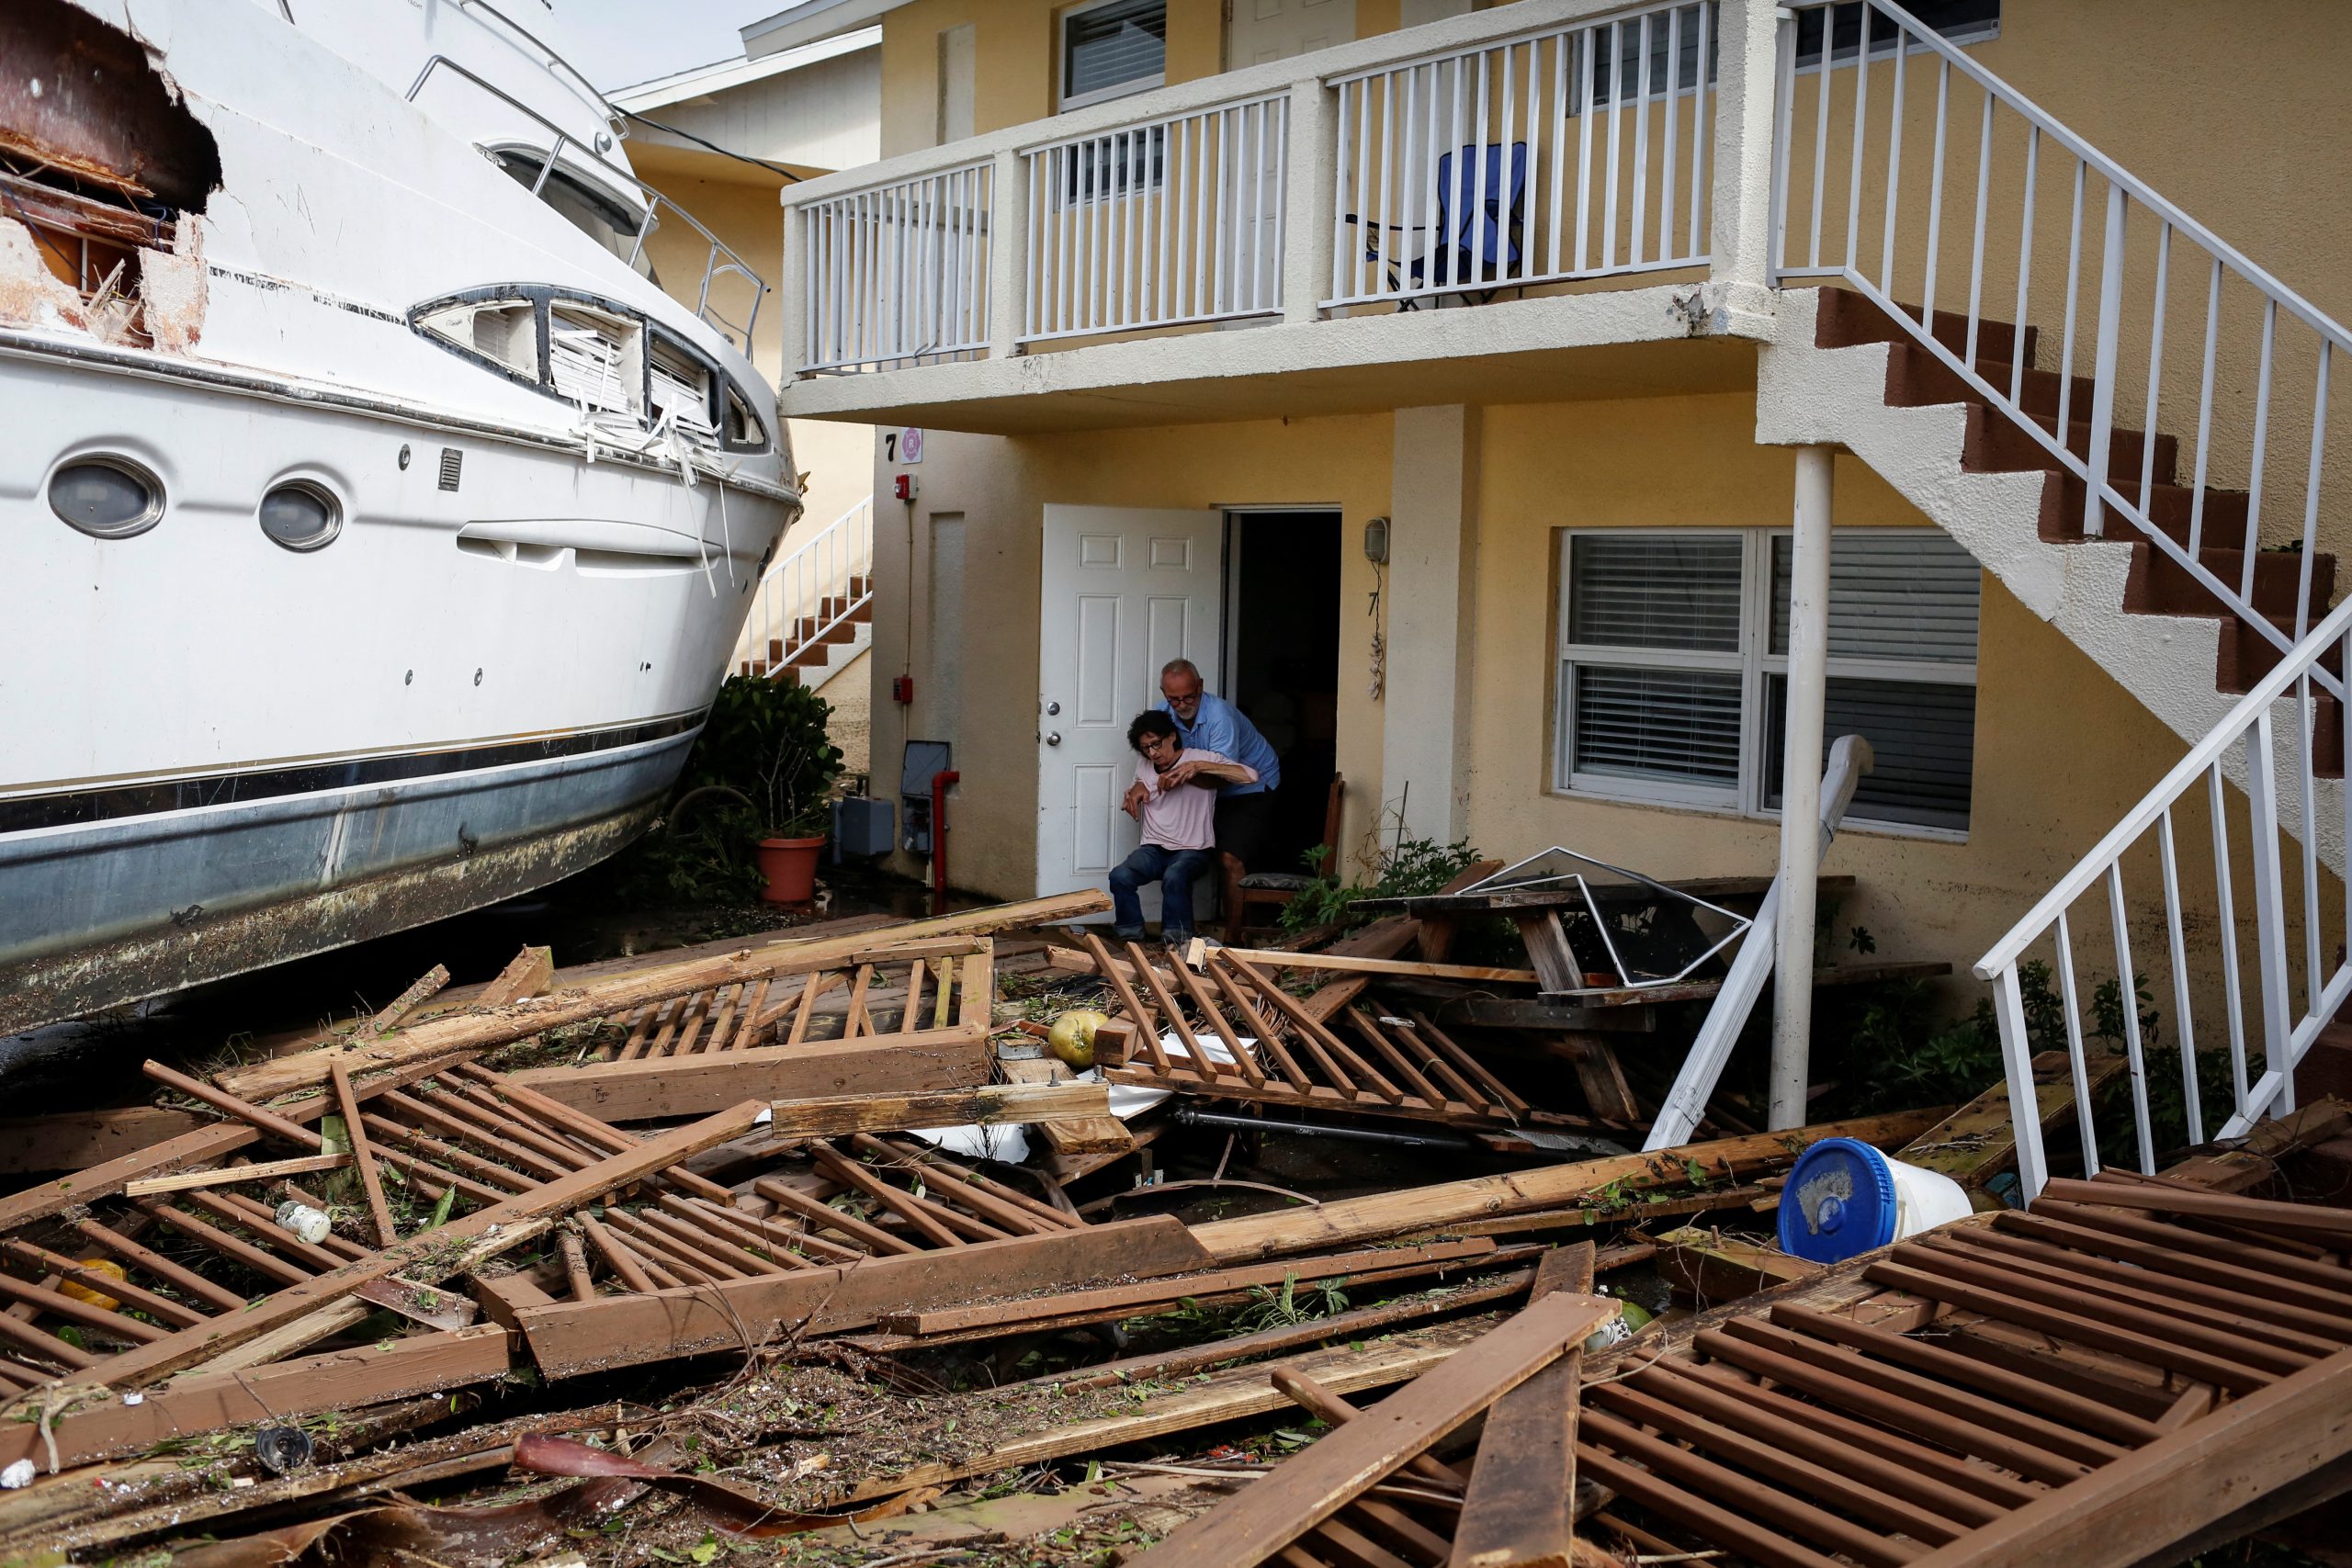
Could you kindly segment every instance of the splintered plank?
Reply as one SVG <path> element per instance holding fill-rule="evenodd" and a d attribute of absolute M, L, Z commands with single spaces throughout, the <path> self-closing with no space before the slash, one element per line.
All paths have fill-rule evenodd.
<path fill-rule="evenodd" d="M 330 1312 L 358 1288 L 396 1273 L 411 1273 L 427 1284 L 472 1269 L 486 1258 L 539 1235 L 561 1214 L 699 1152 L 751 1132 L 765 1109 L 763 1102 L 750 1100 L 728 1111 L 653 1138 L 572 1174 L 480 1210 L 432 1231 L 280 1290 L 236 1314 L 228 1314 L 111 1358 L 91 1374 L 115 1389 L 139 1387 L 266 1337 L 298 1348 L 308 1318 L 315 1313 Z"/>
<path fill-rule="evenodd" d="M 1179 1528 L 1153 1550 L 1156 1568 L 1248 1568 L 1270 1558 L 1417 1457 L 1441 1438 L 1538 1372 L 1618 1314 L 1617 1302 L 1557 1292 L 1532 1305 L 1446 1360 L 1441 1376 L 1425 1375 L 1336 1429 L 1210 1512 Z"/>
<path fill-rule="evenodd" d="M 1063 1117 L 1038 1124 L 1044 1137 L 1056 1155 L 1125 1154 L 1138 1146 L 1124 1122 L 1106 1111 L 1105 1115 L 1076 1118 Z M 1020 1060 L 998 1060 L 997 1070 L 1012 1083 L 1038 1085 L 1066 1082 L 1071 1075 L 1067 1066 L 1050 1056 Z"/>
<path fill-rule="evenodd" d="M 1488 1411 L 1447 1568 L 1568 1568 L 1573 1549 L 1575 1435 L 1578 1413 L 1581 1345 L 1498 1400 Z M 1538 1302 L 1558 1292 L 1581 1296 L 1591 1292 L 1596 1257 L 1593 1243 L 1583 1242 L 1549 1253 L 1539 1267 L 1530 1297 Z"/>
<path fill-rule="evenodd" d="M 1974 1194 L 1985 1180 L 2015 1162 L 2016 1141 L 2007 1081 L 2004 1078 L 1901 1150 L 1896 1156 L 1904 1162 L 1946 1175 Z M 2058 1122 L 2073 1118 L 2075 1089 L 2068 1054 L 2059 1050 L 2039 1054 L 2031 1062 L 2036 1089 L 2036 1119 L 2046 1137 Z M 2126 1066 L 2121 1054 L 2099 1054 L 2086 1057 L 2085 1078 L 2093 1099 Z M 1980 1208 L 1992 1201 L 1979 1200 Z"/>
<path fill-rule="evenodd" d="M 545 1376 L 559 1378 L 692 1354 L 737 1350 L 781 1334 L 837 1332 L 867 1326 L 884 1313 L 950 1306 L 1028 1291 L 1068 1289 L 1111 1279 L 1162 1277 L 1213 1266 L 1183 1224 L 1168 1215 L 1133 1221 L 885 1257 L 680 1291 L 604 1298 L 589 1303 L 560 1303 L 521 1314 L 530 1351 Z M 763 1182 L 763 1193 L 790 1191 L 778 1184 Z"/>
<path fill-rule="evenodd" d="M 1066 1119 L 1102 1118 L 1109 1116 L 1107 1087 L 1100 1083 L 1064 1082 L 1037 1084 L 984 1084 L 968 1089 L 890 1095 L 873 1093 L 774 1101 L 771 1133 L 780 1138 L 830 1137 L 854 1134 L 978 1123 L 1051 1122 Z"/>
<path fill-rule="evenodd" d="M 820 1092 L 830 1095 L 899 1094 L 978 1086 L 989 1081 L 984 1031 L 958 1024 L 944 1030 L 700 1054 L 520 1070 L 508 1075 L 514 1081 L 611 1123 L 705 1114 L 749 1096 L 772 1100 Z"/>

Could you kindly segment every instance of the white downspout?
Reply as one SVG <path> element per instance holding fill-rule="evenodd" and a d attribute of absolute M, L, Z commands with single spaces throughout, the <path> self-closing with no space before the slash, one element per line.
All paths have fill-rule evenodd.
<path fill-rule="evenodd" d="M 1775 953 L 1779 984 L 1775 987 L 1768 1127 L 1780 1130 L 1804 1125 L 1806 1112 L 1817 878 L 1822 844 L 1819 765 L 1823 756 L 1831 527 L 1833 447 L 1808 445 L 1796 449 L 1789 644 L 1782 737 L 1783 757 Z"/>

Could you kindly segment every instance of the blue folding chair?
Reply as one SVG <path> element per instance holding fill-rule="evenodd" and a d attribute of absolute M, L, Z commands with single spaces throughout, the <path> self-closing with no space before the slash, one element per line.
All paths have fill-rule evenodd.
<path fill-rule="evenodd" d="M 1377 236 L 1366 246 L 1365 260 L 1386 267 L 1392 290 L 1436 285 L 1465 288 L 1487 280 L 1495 271 L 1507 272 L 1519 262 L 1528 159 L 1527 143 L 1489 144 L 1483 148 L 1484 201 L 1480 202 L 1480 168 L 1464 167 L 1456 189 L 1457 153 L 1442 154 L 1437 164 L 1435 220 L 1426 225 L 1379 224 L 1375 230 L 1443 235 L 1441 242 L 1400 266 L 1396 256 L 1384 254 Z M 1482 150 L 1474 144 L 1463 147 L 1457 156 L 1465 163 L 1477 159 Z M 1400 300 L 1400 310 L 1417 309 L 1416 299 Z M 1350 221 L 1363 222 L 1352 213 Z"/>

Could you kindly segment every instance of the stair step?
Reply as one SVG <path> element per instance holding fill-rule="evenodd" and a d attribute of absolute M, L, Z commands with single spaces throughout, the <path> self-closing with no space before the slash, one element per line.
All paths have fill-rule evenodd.
<path fill-rule="evenodd" d="M 1915 342 L 1912 330 L 1890 316 L 1866 297 L 1850 289 L 1826 287 L 1819 289 L 1815 345 L 1824 348 L 1851 347 L 1874 343 Z M 2006 366 L 2016 361 L 2018 332 L 2012 323 L 1981 317 L 1978 323 L 1977 361 L 1980 368 L 1989 361 Z M 1932 320 L 1932 336 L 1957 355 L 1966 353 L 1967 316 L 1938 310 Z M 2024 330 L 2024 361 L 2030 367 L 2033 365 L 2040 329 L 2030 326 Z M 1915 323 L 1919 313 L 1917 304 L 1905 307 Z"/>
<path fill-rule="evenodd" d="M 2216 685 L 2222 693 L 2241 696 L 2278 666 L 2284 655 L 2245 619 L 2235 618 L 2223 622 L 2216 662 Z M 2320 666 L 2332 674 L 2341 674 L 2341 646 L 2329 649 L 2321 658 Z M 2272 615 L 2266 617 L 2275 628 L 2291 640 L 2295 631 L 2292 615 Z M 2315 690 L 2314 698 L 2332 704 L 2335 699 Z"/>
<path fill-rule="evenodd" d="M 2059 471 L 2045 487 L 2039 535 L 2046 543 L 2070 542 L 2083 538 L 2084 482 L 2070 473 Z M 2250 506 L 2247 491 L 2207 489 L 2201 518 L 2201 542 L 2242 544 Z M 2190 487 L 2169 483 L 2152 483 L 2145 505 L 2161 530 L 2186 547 L 2197 492 Z M 2107 538 L 2132 538 L 2139 530 L 2109 504 L 2102 503 L 2103 525 Z M 2141 498 L 2135 472 L 2130 479 L 2114 481 L 2114 488 L 2129 499 Z"/>
<path fill-rule="evenodd" d="M 800 617 L 791 642 L 796 649 L 804 648 L 810 643 L 835 644 L 852 641 L 855 636 L 855 626 L 845 621 L 827 626 L 823 631 L 819 631 L 820 621 L 812 617 Z"/>
<path fill-rule="evenodd" d="M 825 665 L 831 663 L 832 648 L 838 645 L 835 641 L 830 639 L 805 645 L 793 653 L 786 662 L 788 667 L 797 669 Z"/>
<path fill-rule="evenodd" d="M 1916 341 L 1894 343 L 1889 356 L 1886 400 L 1891 406 L 1917 407 L 1979 400 L 1980 394 L 1953 369 Z M 2054 416 L 2057 412 L 2062 378 L 2054 371 L 2026 369 L 2018 391 L 2020 406 L 2031 413 Z M 2006 394 L 2012 384 L 2013 367 L 2009 362 L 1985 357 L 1980 349 L 1976 371 L 1990 384 Z M 2096 387 L 2091 378 L 2078 376 L 2064 378 L 2072 384 L 2067 401 L 2070 418 L 2088 413 Z"/>
<path fill-rule="evenodd" d="M 1961 466 L 1969 472 L 2008 472 L 2060 468 L 2056 458 L 2006 414 L 1981 403 L 1969 403 Z M 2108 468 L 2109 482 L 2136 481 L 2141 468 L 2143 433 L 2119 427 L 2110 433 Z M 2154 482 L 2172 482 L 2177 438 L 2162 433 L 2155 436 Z M 2064 444 L 2075 456 L 2086 457 L 2091 445 L 2088 421 L 2071 422 Z M 2037 419 L 2044 430 L 2055 434 L 2055 419 L 2042 415 Z"/>
<path fill-rule="evenodd" d="M 2236 615 L 2173 558 L 2143 538 L 2133 542 L 2133 558 L 2124 597 L 2124 609 L 2138 614 L 2228 617 Z M 2267 614 L 2278 615 L 2290 626 L 2299 594 L 2303 561 L 2299 552 L 2260 552 L 2255 558 L 2254 605 Z M 2335 557 L 2323 553 L 2312 557 L 2310 598 L 2313 622 L 2324 615 L 2335 592 Z M 2242 582 L 2245 558 L 2242 549 L 2205 548 L 2199 551 L 2199 564 L 2233 590 Z"/>

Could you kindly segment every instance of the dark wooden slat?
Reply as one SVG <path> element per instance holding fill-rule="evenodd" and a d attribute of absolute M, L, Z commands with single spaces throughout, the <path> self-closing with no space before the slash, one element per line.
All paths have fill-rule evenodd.
<path fill-rule="evenodd" d="M 1449 1561 L 1453 1568 L 1560 1568 L 1569 1561 L 1574 1535 L 1575 1453 L 1580 1402 L 1581 1347 L 1571 1347 L 1562 1358 L 1498 1400 L 1489 1409 Z M 1562 1292 L 1585 1296 L 1592 1291 L 1596 1248 L 1585 1240 L 1551 1251 L 1541 1260 L 1531 1292 L 1532 1301 Z"/>

